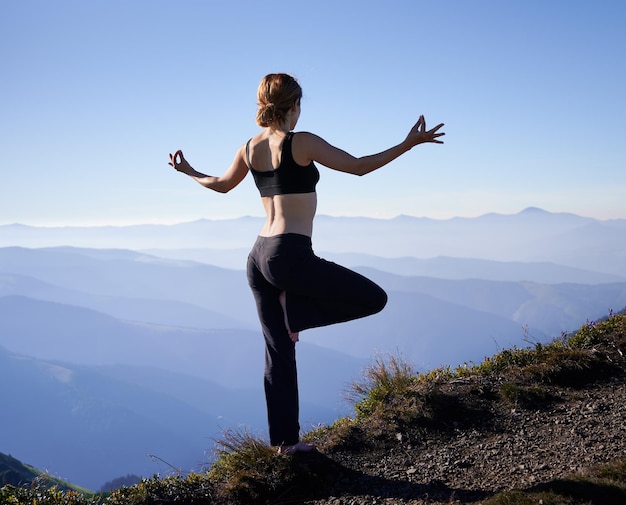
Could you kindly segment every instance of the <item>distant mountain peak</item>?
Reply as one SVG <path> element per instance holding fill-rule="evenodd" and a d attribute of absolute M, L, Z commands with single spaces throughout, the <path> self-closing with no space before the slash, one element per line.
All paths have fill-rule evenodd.
<path fill-rule="evenodd" d="M 536 214 L 548 214 L 549 212 L 543 209 L 536 207 L 527 207 L 527 208 L 523 210 L 518 214 L 531 214 L 529 213 Z"/>

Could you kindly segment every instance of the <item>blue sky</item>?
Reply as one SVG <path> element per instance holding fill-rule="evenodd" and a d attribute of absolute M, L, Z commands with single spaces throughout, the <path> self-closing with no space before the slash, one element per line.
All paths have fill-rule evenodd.
<path fill-rule="evenodd" d="M 89 225 L 187 221 L 201 218 L 216 219 L 263 214 L 251 177 L 225 196 L 207 191 L 167 165 L 167 154 L 180 147 L 197 170 L 217 176 L 228 167 L 237 148 L 259 130 L 254 122 L 256 86 L 265 73 L 285 71 L 296 76 L 305 90 L 298 130 L 310 130 L 357 156 L 379 151 L 401 141 L 422 112 L 430 125 L 445 121 L 445 144 L 421 146 L 379 171 L 362 178 L 321 170 L 318 213 L 333 215 L 392 217 L 399 214 L 440 218 L 475 216 L 490 212 L 512 214 L 530 206 L 604 219 L 626 218 L 626 1 L 541 0 L 355 1 L 278 2 L 274 1 L 66 1 L 25 0 L 0 2 L 0 61 L 3 70 L 0 139 L 3 161 L 0 173 L 0 224 Z"/>

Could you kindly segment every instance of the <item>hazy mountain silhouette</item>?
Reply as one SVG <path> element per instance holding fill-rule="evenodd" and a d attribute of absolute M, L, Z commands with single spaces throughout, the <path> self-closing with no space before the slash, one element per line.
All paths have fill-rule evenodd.
<path fill-rule="evenodd" d="M 367 267 L 399 275 L 422 276 L 454 280 L 477 279 L 500 281 L 526 281 L 550 284 L 564 283 L 595 284 L 626 281 L 626 275 L 617 275 L 564 266 L 552 262 L 504 261 L 439 256 L 435 258 L 397 257 L 387 258 L 361 253 L 343 253 L 322 251 L 320 255 L 327 259 L 352 268 Z M 245 264 L 249 249 L 205 249 L 148 249 L 141 251 L 147 254 L 169 259 L 194 261 L 224 268 L 241 270 Z"/>
<path fill-rule="evenodd" d="M 68 248 L 33 249 L 0 247 L 0 295 L 21 295 L 66 305 L 94 310 L 94 321 L 83 324 L 83 332 L 96 325 L 90 336 L 95 343 L 106 341 L 111 332 L 121 336 L 131 334 L 133 338 L 124 337 L 133 353 L 157 360 L 160 352 L 175 356 L 179 349 L 166 349 L 162 343 L 154 352 L 142 350 L 150 343 L 180 340 L 198 342 L 198 350 L 189 354 L 195 356 L 213 352 L 230 356 L 231 345 L 220 346 L 219 342 L 236 340 L 260 343 L 256 313 L 243 270 L 232 270 L 186 261 L 162 259 L 130 251 Z M 583 314 L 595 314 L 599 317 L 626 306 L 625 283 L 583 284 L 542 284 L 534 282 L 501 282 L 477 279 L 455 280 L 392 274 L 367 268 L 357 268 L 383 286 L 391 294 L 387 310 L 365 321 L 307 332 L 304 340 L 360 357 L 370 356 L 374 348 L 388 353 L 400 348 L 412 359 L 430 366 L 442 363 L 454 364 L 469 355 L 461 348 L 445 347 L 445 354 L 440 354 L 437 348 L 415 346 L 415 328 L 420 328 L 421 341 L 453 339 L 460 335 L 470 343 L 482 342 L 489 346 L 474 345 L 472 359 L 480 359 L 494 350 L 493 342 L 503 345 L 522 343 L 522 326 L 528 336 L 538 340 L 555 337 L 584 323 Z M 40 327 L 28 327 L 44 317 L 46 307 L 25 309 L 25 315 L 13 318 L 22 327 L 21 334 L 41 334 Z M 87 312 L 73 313 L 63 316 L 45 317 L 46 322 L 74 321 L 73 326 L 63 331 L 64 335 L 75 333 L 77 323 Z M 441 320 L 442 314 L 458 312 L 461 308 L 467 312 L 464 318 Z M 28 311 L 38 314 L 37 318 L 27 318 Z M 20 309 L 5 309 L 18 316 Z M 151 329 L 145 324 L 169 328 Z M 37 349 L 46 349 L 46 343 L 39 343 Z M 155 361 L 152 365 L 164 367 L 163 363 Z M 28 353 L 30 348 L 20 348 L 20 352 Z M 193 365 L 192 370 L 200 369 L 202 365 Z M 98 364 L 91 355 L 89 363 Z M 79 343 L 70 352 L 80 349 Z"/>
<path fill-rule="evenodd" d="M 254 432 L 265 432 L 265 408 L 260 367 L 249 368 L 244 365 L 239 371 L 245 381 L 256 379 L 256 387 L 239 388 L 234 384 L 228 387 L 190 373 L 175 372 L 142 365 L 88 366 L 50 359 L 43 360 L 11 352 L 0 346 L 0 403 L 4 405 L 0 421 L 0 446 L 4 452 L 14 454 L 53 475 L 91 489 L 98 489 L 103 482 L 127 473 L 150 476 L 154 473 L 168 473 L 173 469 L 148 456 L 152 454 L 185 471 L 197 469 L 212 458 L 213 438 L 221 436 L 222 429 L 244 426 Z M 302 423 L 329 423 L 347 412 L 348 407 L 340 402 L 340 392 L 347 382 L 359 373 L 361 362 L 324 350 L 307 349 L 300 366 L 302 375 L 315 380 L 302 380 Z M 322 362 L 331 369 L 320 377 L 311 372 Z M 210 375 L 211 360 L 207 358 L 206 375 Z M 59 342 L 58 355 L 68 348 Z M 226 362 L 227 366 L 238 370 L 236 362 Z M 258 362 L 263 362 L 260 350 L 256 357 Z"/>
<path fill-rule="evenodd" d="M 424 259 L 443 256 L 448 257 L 524 262 L 551 262 L 564 266 L 620 276 L 626 272 L 626 256 L 622 253 L 626 248 L 626 219 L 602 221 L 565 213 L 551 213 L 533 207 L 513 215 L 489 214 L 473 218 L 456 218 L 441 220 L 404 216 L 388 219 L 356 218 L 320 216 L 316 217 L 314 245 L 318 253 L 361 253 L 388 258 L 412 257 Z M 0 226 L 0 246 L 46 247 L 67 245 L 91 248 L 153 249 L 249 249 L 262 226 L 263 218 L 245 217 L 231 220 L 202 220 L 174 225 L 142 225 L 115 227 L 35 227 L 16 224 Z"/>
<path fill-rule="evenodd" d="M 35 278 L 39 280 L 66 289 L 91 295 L 87 305 L 103 311 L 106 304 L 116 312 L 130 311 L 129 299 L 135 299 L 136 305 L 152 303 L 157 310 L 149 310 L 153 314 L 179 313 L 180 304 L 187 304 L 187 311 L 191 311 L 191 306 L 220 315 L 215 327 L 224 327 L 223 316 L 240 321 L 238 327 L 256 328 L 258 324 L 253 300 L 248 288 L 246 278 L 240 272 L 214 267 L 209 265 L 167 260 L 130 251 L 86 249 L 63 247 L 44 249 L 29 249 L 17 247 L 0 248 L 0 273 L 11 273 Z M 169 310 L 163 300 L 176 305 Z M 207 321 L 212 321 L 212 315 L 204 312 Z M 112 295 L 118 300 L 117 305 L 111 300 Z M 133 319 L 132 314 L 124 314 L 128 318 Z"/>
<path fill-rule="evenodd" d="M 0 401 L 3 407 L 0 435 L 0 445 L 4 452 L 12 453 L 55 476 L 92 489 L 97 489 L 107 478 L 138 471 L 148 475 L 163 470 L 163 465 L 153 463 L 147 454 L 154 454 L 173 463 L 201 462 L 204 437 L 215 433 L 210 417 L 177 400 L 130 384 L 108 379 L 85 368 L 38 360 L 14 354 L 0 348 L 0 377 L 4 385 L 0 390 Z M 176 421 L 177 417 L 185 419 L 185 430 Z"/>

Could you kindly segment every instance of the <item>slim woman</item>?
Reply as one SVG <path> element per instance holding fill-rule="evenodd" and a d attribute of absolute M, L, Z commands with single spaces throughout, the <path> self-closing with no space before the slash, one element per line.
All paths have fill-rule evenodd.
<path fill-rule="evenodd" d="M 317 200 L 315 188 L 320 176 L 315 162 L 331 169 L 360 176 L 381 168 L 417 145 L 424 143 L 442 144 L 442 123 L 427 131 L 424 116 L 420 117 L 402 142 L 380 153 L 357 158 L 331 145 L 318 136 L 308 132 L 293 132 L 300 115 L 302 89 L 294 78 L 286 74 L 269 74 L 263 78 L 257 90 L 258 106 L 256 122 L 263 129 L 239 148 L 231 165 L 221 177 L 206 175 L 195 170 L 185 159 L 181 150 L 169 155 L 171 166 L 192 178 L 205 187 L 224 194 L 238 185 L 250 171 L 260 194 L 267 218 L 248 257 L 247 270 L 248 281 L 254 296 L 265 341 L 265 374 L 264 383 L 268 416 L 270 443 L 286 453 L 312 450 L 312 446 L 300 440 L 295 344 L 302 330 L 351 320 L 374 314 L 382 310 L 387 301 L 387 295 L 378 285 L 357 273 L 318 257 L 313 253 L 311 239 Z"/>

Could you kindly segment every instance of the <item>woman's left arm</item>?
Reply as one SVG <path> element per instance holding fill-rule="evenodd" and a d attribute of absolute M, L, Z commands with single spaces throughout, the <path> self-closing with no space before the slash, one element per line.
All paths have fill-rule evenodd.
<path fill-rule="evenodd" d="M 302 153 L 311 160 L 316 161 L 332 169 L 356 175 L 362 176 L 386 165 L 419 144 L 426 143 L 444 144 L 439 138 L 446 134 L 439 131 L 443 123 L 427 131 L 424 117 L 420 116 L 418 121 L 411 129 L 407 136 L 401 143 L 379 153 L 357 158 L 342 150 L 331 145 L 322 138 L 310 133 L 302 136 Z"/>
<path fill-rule="evenodd" d="M 248 171 L 244 158 L 244 145 L 237 152 L 231 165 L 221 177 L 212 176 L 201 173 L 195 170 L 184 157 L 182 150 L 178 150 L 173 154 L 169 154 L 170 161 L 167 163 L 178 171 L 187 175 L 206 188 L 222 193 L 228 192 L 240 183 L 245 177 Z"/>

